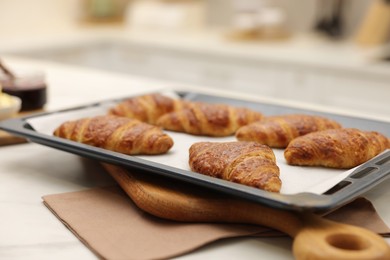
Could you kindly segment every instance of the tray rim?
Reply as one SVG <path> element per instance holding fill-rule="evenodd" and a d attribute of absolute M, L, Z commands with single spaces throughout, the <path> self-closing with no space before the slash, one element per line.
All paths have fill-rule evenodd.
<path fill-rule="evenodd" d="M 137 94 L 121 98 L 110 99 L 73 107 L 47 112 L 43 112 L 17 118 L 8 119 L 0 122 L 0 129 L 22 137 L 26 138 L 32 142 L 85 157 L 137 170 L 141 170 L 149 173 L 164 176 L 228 194 L 272 207 L 286 210 L 303 211 L 325 212 L 344 205 L 375 186 L 386 179 L 390 174 L 390 152 L 390 148 L 367 162 L 361 165 L 339 183 L 346 182 L 348 185 L 331 194 L 317 194 L 306 192 L 291 194 L 286 194 L 274 193 L 204 175 L 162 164 L 142 159 L 134 156 L 126 155 L 100 148 L 53 136 L 48 135 L 35 131 L 26 121 L 31 118 L 88 108 L 101 105 L 108 102 L 118 102 L 122 100 L 142 94 Z M 207 94 L 184 91 L 175 91 L 179 96 L 192 95 L 205 95 L 209 97 L 213 97 L 226 98 L 226 97 Z M 370 169 L 375 172 L 359 178 L 351 177 L 366 171 Z M 276 105 L 274 104 L 261 103 L 266 105 Z M 378 162 L 385 161 L 383 165 Z M 293 107 L 285 106 L 286 107 L 294 109 Z M 254 103 L 260 103 L 248 101 Z"/>

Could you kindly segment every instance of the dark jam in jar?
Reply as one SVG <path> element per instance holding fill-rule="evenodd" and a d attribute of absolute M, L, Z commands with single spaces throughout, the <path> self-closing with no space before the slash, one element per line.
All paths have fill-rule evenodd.
<path fill-rule="evenodd" d="M 47 86 L 44 78 L 44 74 L 40 72 L 30 72 L 17 74 L 14 79 L 5 78 L 1 78 L 1 84 L 3 88 L 3 92 L 18 97 L 22 100 L 21 111 L 25 111 L 41 109 L 46 104 L 47 100 Z"/>

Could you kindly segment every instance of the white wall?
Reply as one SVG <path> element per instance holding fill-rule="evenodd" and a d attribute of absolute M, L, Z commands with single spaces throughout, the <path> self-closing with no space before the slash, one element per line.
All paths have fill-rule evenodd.
<path fill-rule="evenodd" d="M 287 23 L 290 29 L 295 32 L 299 32 L 311 30 L 318 17 L 317 8 L 320 8 L 321 2 L 333 2 L 329 0 L 301 0 L 297 1 L 291 0 L 268 0 L 267 3 L 277 5 L 283 8 L 287 15 Z M 208 20 L 211 25 L 218 26 L 225 26 L 229 24 L 233 11 L 232 5 L 236 1 L 240 2 L 242 0 L 206 0 L 208 7 Z M 344 0 L 345 14 L 344 18 L 344 23 L 346 34 L 349 35 L 355 31 L 357 26 L 360 24 L 361 20 L 372 1 L 366 0 Z M 262 0 L 252 0 L 252 2 L 260 1 Z"/>
<path fill-rule="evenodd" d="M 86 0 L 0 0 L 0 33 L 3 37 L 8 35 L 12 36 L 19 35 L 33 35 L 41 33 L 54 33 L 66 30 L 70 30 L 77 26 L 82 12 L 82 7 Z M 302 0 L 298 1 L 286 0 L 269 0 L 268 3 L 274 3 L 282 7 L 287 13 L 288 24 L 292 31 L 306 31 L 311 29 L 316 19 L 316 6 L 322 1 L 331 1 L 327 0 Z M 229 26 L 233 11 L 232 6 L 235 1 L 242 1 L 240 0 L 198 0 L 206 3 L 208 8 L 207 15 L 208 25 L 213 26 Z M 355 1 L 344 0 L 346 4 L 345 26 L 348 34 L 354 31 L 357 25 L 360 21 L 371 1 L 365 0 L 353 0 Z M 260 0 L 251 0 L 255 2 Z"/>
<path fill-rule="evenodd" d="M 0 0 L 0 31 L 1 37 L 12 36 L 17 36 L 21 35 L 25 36 L 34 35 L 42 33 L 55 33 L 61 31 L 73 29 L 77 22 L 77 18 L 79 15 L 81 0 Z"/>

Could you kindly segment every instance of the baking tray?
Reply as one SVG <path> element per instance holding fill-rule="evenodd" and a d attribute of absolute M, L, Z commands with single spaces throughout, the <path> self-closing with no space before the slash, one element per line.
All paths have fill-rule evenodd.
<path fill-rule="evenodd" d="M 132 169 L 143 171 L 147 174 L 157 174 L 222 192 L 276 208 L 301 211 L 306 210 L 324 212 L 342 205 L 359 196 L 384 180 L 390 175 L 390 150 L 387 150 L 366 163 L 356 168 L 346 177 L 323 193 L 319 194 L 308 192 L 301 192 L 294 194 L 285 194 L 269 192 L 192 172 L 142 158 L 122 154 L 60 138 L 36 131 L 27 121 L 49 116 L 59 116 L 64 113 L 71 112 L 81 112 L 86 110 L 117 103 L 129 97 L 119 99 L 107 100 L 72 108 L 46 113 L 41 113 L 19 118 L 10 119 L 0 122 L 0 128 L 16 135 L 24 137 L 33 142 L 86 157 Z M 371 130 L 380 132 L 390 137 L 390 123 L 380 121 L 309 110 L 274 104 L 255 102 L 200 93 L 178 91 L 175 93 L 183 99 L 213 103 L 223 103 L 238 106 L 244 106 L 261 112 L 266 115 L 271 115 L 295 113 L 304 113 L 324 116 L 338 121 L 345 127 L 353 127 L 365 130 Z"/>

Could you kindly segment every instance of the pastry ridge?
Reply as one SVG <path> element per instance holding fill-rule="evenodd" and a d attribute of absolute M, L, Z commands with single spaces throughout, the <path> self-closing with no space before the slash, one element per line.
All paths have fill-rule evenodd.
<path fill-rule="evenodd" d="M 109 109 L 108 114 L 126 117 L 134 118 L 146 123 L 155 124 L 158 118 L 164 114 L 177 110 L 182 109 L 182 106 L 184 106 L 185 102 L 181 100 L 172 98 L 159 93 L 153 93 L 129 98 L 120 102 L 113 107 Z"/>
<path fill-rule="evenodd" d="M 200 102 L 188 102 L 184 108 L 161 116 L 157 121 L 157 125 L 162 127 L 167 130 L 182 132 L 195 135 L 215 136 L 216 137 L 233 135 L 239 127 L 261 119 L 264 116 L 259 112 L 254 111 L 249 109 L 222 104 L 212 104 Z"/>
<path fill-rule="evenodd" d="M 284 156 L 288 164 L 306 166 L 321 166 L 333 168 L 351 168 L 359 165 L 369 160 L 390 147 L 390 143 L 389 139 L 380 133 L 373 131 L 364 131 L 354 128 L 342 128 L 340 129 L 333 129 L 315 132 L 299 137 L 291 141 L 284 152 Z"/>
<path fill-rule="evenodd" d="M 253 141 L 268 145 L 275 148 L 285 148 L 291 140 L 298 137 L 312 132 L 330 129 L 336 129 L 341 128 L 341 125 L 336 121 L 320 116 L 300 114 L 288 114 L 290 115 L 271 116 L 265 117 L 261 120 L 241 127 L 236 131 L 236 138 L 241 141 Z"/>
<path fill-rule="evenodd" d="M 252 142 L 199 142 L 192 145 L 189 150 L 189 163 L 191 170 L 199 173 L 218 178 L 246 185 L 273 192 L 279 192 L 281 188 L 282 183 L 279 177 L 279 168 L 276 164 L 276 159 L 272 149 L 267 146 Z"/>
<path fill-rule="evenodd" d="M 165 153 L 173 146 L 173 142 L 172 138 L 163 132 L 161 128 L 133 119 L 110 115 L 105 115 L 69 121 L 63 123 L 52 133 L 56 136 L 98 147 L 130 155 L 141 154 L 160 154 Z"/>

